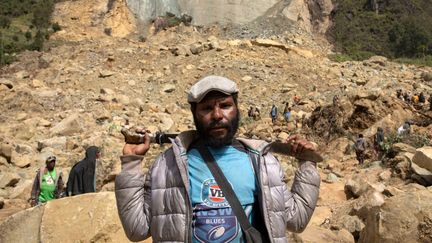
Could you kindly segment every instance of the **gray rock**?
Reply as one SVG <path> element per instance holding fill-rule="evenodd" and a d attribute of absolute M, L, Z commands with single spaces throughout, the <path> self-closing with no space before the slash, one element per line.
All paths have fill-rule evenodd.
<path fill-rule="evenodd" d="M 59 239 L 66 239 L 70 242 L 98 242 L 103 236 L 104 241 L 117 242 L 128 242 L 125 234 L 122 228 L 116 207 L 115 196 L 113 192 L 101 192 L 97 193 L 90 193 L 51 201 L 46 204 L 40 224 L 40 242 L 55 242 Z M 26 228 L 25 224 L 20 227 Z"/>
<path fill-rule="evenodd" d="M 422 72 L 421 77 L 424 81 L 432 81 L 432 73 L 428 72 Z"/>
<path fill-rule="evenodd" d="M 192 54 L 189 47 L 185 45 L 179 45 L 175 47 L 171 49 L 170 48 L 171 53 L 175 55 L 176 56 L 188 56 L 192 55 Z"/>
<path fill-rule="evenodd" d="M 12 153 L 11 162 L 14 165 L 18 167 L 23 168 L 27 167 L 30 165 L 34 158 L 34 155 L 32 154 L 23 154 L 19 153 L 14 150 Z"/>
<path fill-rule="evenodd" d="M 12 82 L 8 80 L 4 79 L 0 79 L 0 86 L 4 86 L 8 88 L 8 89 L 12 89 L 14 87 Z"/>
<path fill-rule="evenodd" d="M 0 242 L 15 242 L 19 243 L 30 242 L 40 242 L 40 238 L 39 234 L 40 230 L 40 226 L 43 212 L 43 206 L 36 206 L 28 209 L 17 213 L 9 217 L 4 221 L 0 223 Z"/>
<path fill-rule="evenodd" d="M 1 156 L 0 157 L 0 166 L 8 166 L 9 163 L 8 163 L 7 159 Z"/>
<path fill-rule="evenodd" d="M 126 95 L 121 94 L 117 94 L 112 100 L 112 101 L 120 103 L 120 104 L 125 105 L 125 106 L 130 104 L 130 100 L 128 96 Z"/>
<path fill-rule="evenodd" d="M 80 118 L 78 113 L 73 113 L 75 114 L 72 114 L 67 117 L 50 129 L 50 133 L 53 135 L 60 135 L 67 136 L 82 132 L 82 126 L 81 128 Z"/>
<path fill-rule="evenodd" d="M 0 188 L 13 187 L 19 182 L 21 178 L 18 174 L 10 172 L 9 173 L 5 172 L 2 172 L 0 176 Z"/>
<path fill-rule="evenodd" d="M 115 74 L 113 71 L 107 70 L 100 70 L 99 73 L 99 78 L 104 78 L 112 76 Z"/>
<path fill-rule="evenodd" d="M 100 94 L 114 95 L 115 93 L 116 92 L 111 89 L 107 88 L 101 88 L 100 90 Z"/>
<path fill-rule="evenodd" d="M 379 180 L 382 181 L 387 181 L 391 178 L 391 174 L 392 175 L 390 170 L 386 170 L 382 172 L 379 175 Z"/>
<path fill-rule="evenodd" d="M 64 150 L 66 149 L 67 138 L 64 136 L 60 136 L 62 137 L 54 137 L 47 139 L 40 140 L 37 142 L 38 146 L 37 148 L 39 152 L 40 151 L 45 148 L 48 147 Z"/>
<path fill-rule="evenodd" d="M 0 156 L 1 156 L 7 159 L 8 162 L 10 162 L 12 154 L 13 149 L 14 149 L 12 145 L 7 143 L 2 143 L 0 146 Z"/>
<path fill-rule="evenodd" d="M 329 173 L 326 178 L 325 181 L 325 182 L 330 183 L 334 183 L 338 181 L 339 180 L 338 176 L 333 173 Z"/>
<path fill-rule="evenodd" d="M 413 162 L 411 165 L 412 172 L 415 173 L 411 175 L 411 178 L 415 180 L 421 184 L 422 185 L 427 186 L 431 186 L 432 184 L 432 172 L 423 168 L 419 166 L 415 163 Z"/>
<path fill-rule="evenodd" d="M 355 241 L 353 235 L 345 229 L 337 230 L 332 230 L 321 227 L 315 225 L 311 225 L 306 227 L 305 231 L 297 234 L 293 234 L 290 238 L 289 242 L 316 243 L 326 243 L 330 242 L 347 243 L 354 243 Z"/>
<path fill-rule="evenodd" d="M 11 188 L 9 196 L 10 199 L 18 199 L 27 200 L 30 196 L 33 184 L 33 182 L 34 178 L 26 180 L 21 179 L 17 184 L 15 187 Z M 36 171 L 35 173 L 31 176 L 36 176 Z M 65 181 L 65 178 L 62 179 Z"/>
<path fill-rule="evenodd" d="M 344 190 L 348 197 L 352 197 L 357 198 L 361 196 L 363 194 L 368 190 L 368 186 L 367 182 L 363 179 L 360 177 L 358 176 L 348 180 L 345 185 Z"/>
<path fill-rule="evenodd" d="M 413 155 L 416 151 L 416 149 L 410 145 L 402 143 L 396 143 L 392 145 L 392 150 L 398 153 L 404 152 L 413 153 Z"/>
<path fill-rule="evenodd" d="M 355 201 L 352 207 L 351 213 L 349 214 L 357 215 L 360 219 L 365 220 L 368 216 L 368 214 L 372 208 L 380 207 L 385 202 L 385 198 L 383 194 L 379 192 L 372 189 L 372 190 L 367 191 L 367 193 L 365 193 Z"/>
<path fill-rule="evenodd" d="M 367 212 L 366 225 L 365 229 L 361 232 L 359 242 L 361 243 L 378 242 L 382 243 L 405 242 L 431 242 L 432 236 L 430 231 L 431 227 L 432 211 L 432 193 L 426 189 L 415 191 L 408 191 L 387 199 L 385 203 L 378 207 L 370 208 Z M 416 217 L 418 215 L 422 216 Z"/>
<path fill-rule="evenodd" d="M 32 95 L 39 98 L 53 98 L 57 96 L 58 96 L 58 91 L 56 90 L 38 90 L 36 91 L 32 91 Z"/>
<path fill-rule="evenodd" d="M 432 172 L 432 147 L 426 146 L 428 147 L 423 147 L 416 150 L 414 156 L 412 160 L 412 162 L 425 169 L 429 171 L 430 172 Z"/>
<path fill-rule="evenodd" d="M 204 51 L 204 46 L 200 43 L 195 43 L 190 45 L 190 50 L 192 54 L 196 55 Z"/>
<path fill-rule="evenodd" d="M 166 93 L 170 93 L 176 90 L 176 86 L 173 84 L 168 84 L 164 85 L 162 89 L 164 93 L 165 92 Z"/>
<path fill-rule="evenodd" d="M 383 56 L 373 56 L 368 59 L 369 60 L 364 61 L 365 64 L 377 64 L 381 66 L 386 66 L 387 62 L 387 58 Z"/>
<path fill-rule="evenodd" d="M 338 219 L 338 225 L 340 228 L 344 228 L 350 232 L 355 238 L 358 238 L 361 232 L 365 226 L 363 222 L 358 218 L 358 216 L 345 215 L 341 217 L 343 218 Z"/>

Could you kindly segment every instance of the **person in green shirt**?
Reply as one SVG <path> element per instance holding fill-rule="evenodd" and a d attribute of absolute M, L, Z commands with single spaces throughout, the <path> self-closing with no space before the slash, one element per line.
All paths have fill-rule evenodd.
<path fill-rule="evenodd" d="M 62 197 L 63 188 L 64 184 L 62 178 L 62 173 L 55 168 L 56 158 L 55 156 L 49 156 L 46 160 L 46 166 L 41 168 L 37 171 L 35 179 L 33 185 L 30 202 L 31 206 L 35 206 L 41 203 L 44 203 L 48 201 Z"/>

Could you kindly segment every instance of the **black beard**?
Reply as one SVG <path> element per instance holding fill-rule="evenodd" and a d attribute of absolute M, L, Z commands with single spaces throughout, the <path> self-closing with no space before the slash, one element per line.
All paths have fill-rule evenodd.
<path fill-rule="evenodd" d="M 202 123 L 198 121 L 195 114 L 193 114 L 194 121 L 196 128 L 201 140 L 203 141 L 205 145 L 212 147 L 220 147 L 231 144 L 234 137 L 238 129 L 239 125 L 240 115 L 239 110 L 237 110 L 237 114 L 231 121 L 227 123 L 223 123 L 220 121 L 212 121 L 208 127 L 205 127 Z M 225 137 L 219 139 L 212 136 L 207 131 L 214 127 L 222 127 L 227 129 L 228 131 Z"/>

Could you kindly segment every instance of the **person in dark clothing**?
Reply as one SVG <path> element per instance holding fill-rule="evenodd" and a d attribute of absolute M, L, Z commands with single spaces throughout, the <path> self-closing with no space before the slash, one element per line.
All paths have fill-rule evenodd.
<path fill-rule="evenodd" d="M 86 193 L 95 192 L 96 190 L 96 159 L 98 159 L 100 155 L 100 151 L 98 147 L 94 146 L 89 146 L 91 147 L 87 148 L 85 158 L 73 166 L 69 175 L 67 186 L 67 190 L 68 196 L 78 195 Z"/>
<path fill-rule="evenodd" d="M 270 115 L 272 119 L 272 123 L 274 123 L 275 122 L 277 118 L 278 110 L 275 104 L 274 103 L 271 109 Z"/>
<path fill-rule="evenodd" d="M 425 104 L 424 103 L 426 102 L 426 98 L 423 92 L 421 92 L 419 96 L 419 103 Z"/>
<path fill-rule="evenodd" d="M 377 131 L 374 137 L 374 149 L 378 159 L 381 159 L 384 149 L 383 147 L 384 141 L 385 140 L 383 128 L 379 127 L 378 126 Z"/>
<path fill-rule="evenodd" d="M 338 95 L 334 95 L 333 100 L 333 106 L 336 107 L 339 105 L 339 99 Z"/>
<path fill-rule="evenodd" d="M 358 160 L 360 165 L 362 165 L 364 162 L 364 157 L 367 145 L 367 143 L 363 135 L 364 134 L 359 134 L 357 139 L 354 145 L 354 147 L 356 154 L 357 160 Z"/>
<path fill-rule="evenodd" d="M 431 93 L 428 99 L 429 105 L 429 111 L 432 111 L 432 95 Z"/>
<path fill-rule="evenodd" d="M 291 108 L 289 106 L 289 102 L 286 102 L 285 107 L 283 113 L 284 118 L 286 122 L 289 122 L 291 115 Z"/>

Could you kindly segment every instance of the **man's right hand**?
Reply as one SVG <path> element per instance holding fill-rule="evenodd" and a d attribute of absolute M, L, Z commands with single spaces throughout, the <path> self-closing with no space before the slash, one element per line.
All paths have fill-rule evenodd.
<path fill-rule="evenodd" d="M 123 148 L 123 155 L 145 155 L 149 149 L 150 147 L 150 137 L 148 134 L 149 131 L 138 131 L 136 132 L 144 133 L 145 137 L 144 138 L 144 143 L 140 144 L 125 144 Z"/>

